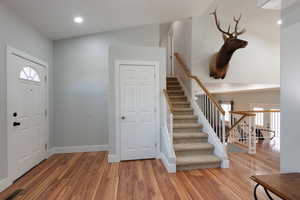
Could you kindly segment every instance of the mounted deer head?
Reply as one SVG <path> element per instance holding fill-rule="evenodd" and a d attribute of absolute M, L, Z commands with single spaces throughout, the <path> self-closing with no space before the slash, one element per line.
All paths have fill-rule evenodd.
<path fill-rule="evenodd" d="M 229 25 L 228 29 L 229 30 L 225 31 L 221 28 L 220 22 L 218 19 L 217 14 L 217 10 L 210 14 L 214 16 L 216 25 L 218 30 L 222 33 L 224 41 L 224 43 L 220 50 L 215 54 L 213 56 L 210 63 L 210 77 L 214 77 L 216 79 L 224 79 L 228 70 L 229 64 L 230 61 L 232 56 L 235 51 L 241 48 L 245 48 L 248 44 L 248 42 L 237 38 L 239 36 L 246 32 L 246 29 L 242 29 L 241 31 L 238 31 L 238 26 L 240 21 L 242 17 L 242 15 L 241 14 L 238 18 L 234 17 L 233 18 L 233 19 L 235 23 L 235 28 L 233 32 L 231 32 L 231 26 Z"/>

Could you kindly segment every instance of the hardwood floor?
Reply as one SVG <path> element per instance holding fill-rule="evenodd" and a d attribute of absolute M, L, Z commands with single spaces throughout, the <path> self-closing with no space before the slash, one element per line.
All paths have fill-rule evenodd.
<path fill-rule="evenodd" d="M 279 153 L 271 148 L 267 148 L 262 145 L 258 147 L 258 153 L 253 156 L 243 153 L 230 153 L 231 167 L 228 169 L 213 169 L 178 172 L 175 174 L 168 174 L 161 162 L 158 160 L 130 161 L 113 164 L 107 164 L 107 152 L 102 152 L 86 153 L 64 154 L 55 155 L 51 157 L 32 170 L 4 192 L 0 193 L 0 200 L 4 199 L 16 189 L 24 189 L 25 191 L 17 196 L 15 200 L 31 200 L 35 199 L 44 200 L 66 200 L 70 199 L 75 200 L 111 200 L 115 199 L 126 200 L 171 199 L 169 200 L 184 199 L 207 200 L 242 200 L 253 199 L 253 194 L 254 183 L 248 178 L 255 174 L 259 175 L 279 172 Z M 259 193 L 260 199 L 267 199 L 261 189 Z"/>

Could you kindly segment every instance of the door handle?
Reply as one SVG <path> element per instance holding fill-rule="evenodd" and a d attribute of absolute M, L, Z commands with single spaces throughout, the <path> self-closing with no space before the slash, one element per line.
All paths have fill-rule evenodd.
<path fill-rule="evenodd" d="M 121 119 L 124 120 L 127 118 L 123 116 L 122 115 Z"/>
<path fill-rule="evenodd" d="M 16 126 L 20 126 L 22 124 L 19 122 L 13 122 L 13 126 L 16 127 Z"/>

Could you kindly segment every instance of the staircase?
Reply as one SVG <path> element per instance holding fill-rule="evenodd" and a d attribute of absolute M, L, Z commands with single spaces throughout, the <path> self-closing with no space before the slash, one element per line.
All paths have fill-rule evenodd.
<path fill-rule="evenodd" d="M 172 105 L 173 111 L 173 137 L 174 149 L 176 156 L 176 166 L 177 170 L 189 170 L 196 169 L 215 168 L 219 168 L 221 164 L 221 159 L 214 155 L 214 146 L 208 142 L 208 134 L 202 132 L 202 125 L 198 123 L 198 117 L 193 114 L 193 109 L 190 104 L 187 97 L 186 97 L 178 80 L 174 77 L 167 77 L 167 92 Z"/>

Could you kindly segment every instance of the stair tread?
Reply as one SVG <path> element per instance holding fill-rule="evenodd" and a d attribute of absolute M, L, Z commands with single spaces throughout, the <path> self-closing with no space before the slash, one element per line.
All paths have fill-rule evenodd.
<path fill-rule="evenodd" d="M 167 92 L 185 92 L 181 89 L 177 90 L 167 90 Z"/>
<path fill-rule="evenodd" d="M 193 108 L 173 108 L 174 111 L 193 111 Z"/>
<path fill-rule="evenodd" d="M 214 148 L 214 146 L 212 144 L 208 143 L 177 143 L 179 144 L 174 144 L 174 150 L 177 151 L 181 151 L 198 150 L 210 150 Z"/>
<path fill-rule="evenodd" d="M 195 115 L 174 115 L 173 119 L 177 120 L 176 119 L 178 120 L 179 119 L 197 119 L 199 118 Z"/>
<path fill-rule="evenodd" d="M 183 156 L 177 156 L 176 159 L 176 164 L 179 165 L 194 165 L 198 164 L 213 163 L 220 163 L 221 161 L 222 160 L 218 157 L 214 155 L 188 155 L 190 156 L 185 155 Z"/>
<path fill-rule="evenodd" d="M 179 139 L 194 138 L 207 138 L 208 136 L 208 134 L 203 132 L 191 132 L 189 133 L 174 133 L 174 139 Z"/>
<path fill-rule="evenodd" d="M 184 95 L 180 95 L 176 94 L 178 95 L 169 94 L 169 97 L 172 98 L 188 98 Z"/>
<path fill-rule="evenodd" d="M 202 128 L 203 126 L 201 124 L 197 123 L 174 123 L 173 128 Z"/>
<path fill-rule="evenodd" d="M 184 105 L 189 104 L 187 105 L 191 104 L 187 101 L 185 102 L 172 102 L 170 103 L 177 105 L 175 104 Z"/>
<path fill-rule="evenodd" d="M 179 96 L 184 96 L 184 91 L 182 90 L 167 90 L 168 95 L 175 95 L 176 94 L 177 96 L 181 95 Z"/>

